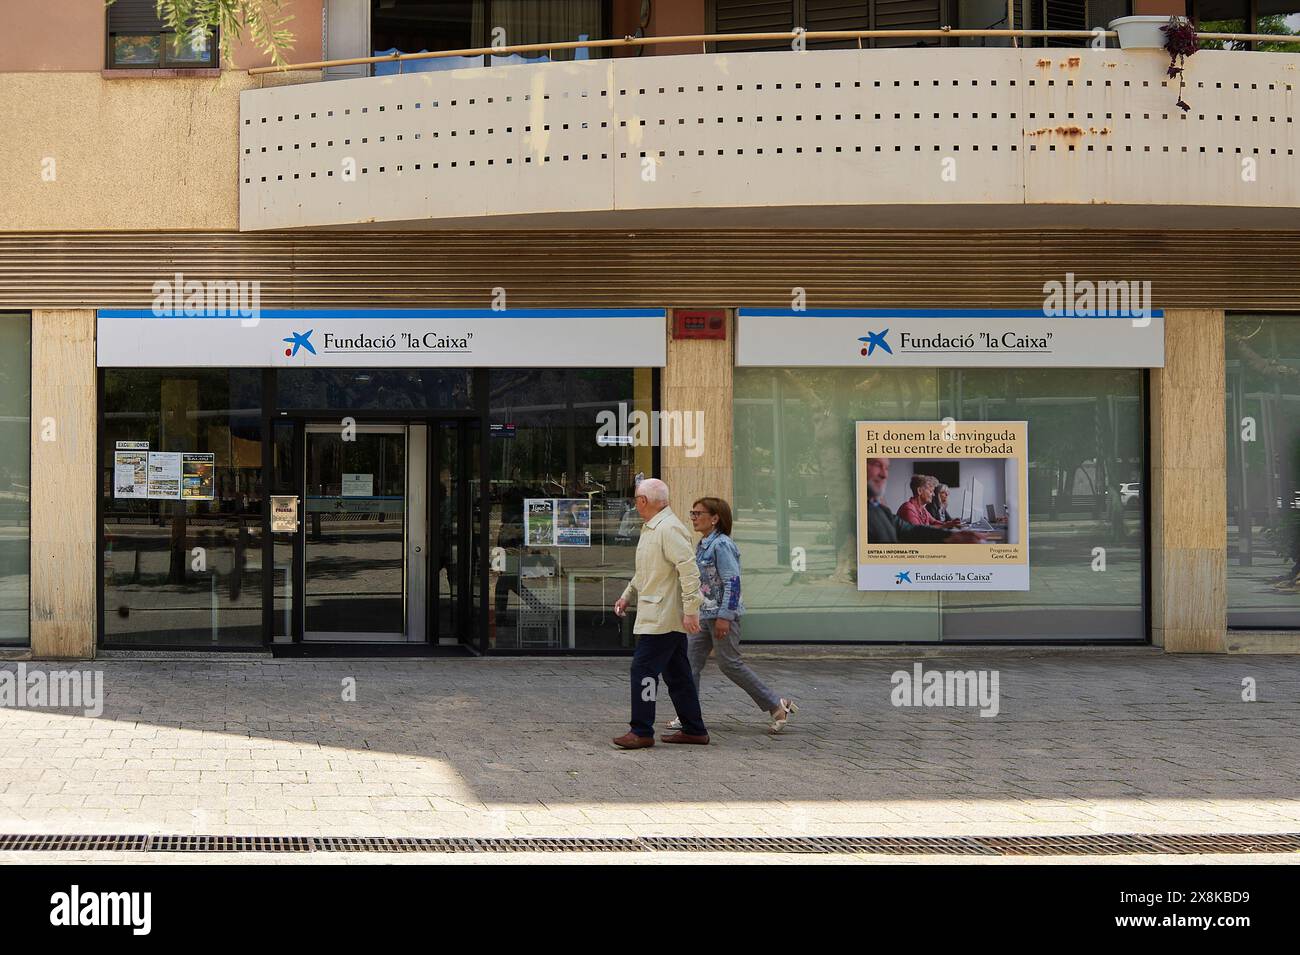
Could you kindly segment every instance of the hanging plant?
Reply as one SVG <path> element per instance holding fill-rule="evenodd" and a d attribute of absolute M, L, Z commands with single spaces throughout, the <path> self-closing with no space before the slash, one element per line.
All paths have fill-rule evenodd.
<path fill-rule="evenodd" d="M 1176 105 L 1186 113 L 1191 107 L 1184 101 L 1182 96 L 1185 85 L 1184 71 L 1186 58 L 1197 52 L 1200 46 L 1195 28 L 1188 18 L 1171 16 L 1168 23 L 1160 29 L 1166 36 L 1164 48 L 1170 55 L 1171 59 L 1166 75 L 1171 79 L 1177 77 L 1179 81 L 1178 99 Z"/>

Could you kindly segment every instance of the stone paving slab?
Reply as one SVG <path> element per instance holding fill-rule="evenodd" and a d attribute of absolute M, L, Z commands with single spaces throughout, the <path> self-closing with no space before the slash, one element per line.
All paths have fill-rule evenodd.
<path fill-rule="evenodd" d="M 786 736 L 772 737 L 747 697 L 709 668 L 702 696 L 713 745 L 618 752 L 607 742 L 627 725 L 626 659 L 452 659 L 369 661 L 105 661 L 91 665 L 103 671 L 106 700 L 97 718 L 69 710 L 0 708 L 0 832 L 446 836 L 851 835 L 987 835 L 1146 832 L 1300 832 L 1300 670 L 1289 657 L 1178 656 L 1114 649 L 1101 652 L 925 653 L 925 669 L 998 670 L 1001 712 L 982 719 L 974 709 L 894 707 L 890 674 L 912 668 L 910 659 L 779 655 L 768 648 L 755 663 L 766 682 L 803 705 Z M 1242 702 L 1242 679 L 1254 679 L 1258 701 Z M 356 702 L 343 702 L 344 680 L 356 680 Z M 60 670 L 55 664 L 27 664 L 28 672 Z"/>

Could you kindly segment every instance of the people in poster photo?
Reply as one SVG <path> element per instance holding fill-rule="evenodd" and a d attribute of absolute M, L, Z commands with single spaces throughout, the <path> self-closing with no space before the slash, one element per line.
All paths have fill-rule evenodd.
<path fill-rule="evenodd" d="M 574 546 L 591 546 L 591 505 L 589 499 L 558 499 L 557 504 L 556 544 Z"/>

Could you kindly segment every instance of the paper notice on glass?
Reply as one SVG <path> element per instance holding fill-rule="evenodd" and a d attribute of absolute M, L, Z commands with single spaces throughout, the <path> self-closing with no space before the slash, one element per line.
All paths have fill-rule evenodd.
<path fill-rule="evenodd" d="M 555 514 L 555 537 L 557 546 L 590 547 L 592 538 L 591 531 L 591 501 L 587 498 L 580 499 L 557 499 Z"/>
<path fill-rule="evenodd" d="M 147 498 L 152 499 L 179 499 L 182 467 L 182 454 L 178 452 L 152 452 L 148 452 L 147 476 Z"/>
<path fill-rule="evenodd" d="M 215 453 L 184 452 L 182 458 L 182 469 L 180 495 L 184 500 L 214 500 Z"/>
<path fill-rule="evenodd" d="M 114 458 L 114 498 L 141 499 L 147 498 L 147 466 L 149 451 L 149 442 L 120 441 L 116 443 Z"/>
<path fill-rule="evenodd" d="M 341 477 L 341 496 L 348 497 L 370 497 L 374 495 L 374 488 L 373 473 L 352 473 L 344 472 Z"/>
<path fill-rule="evenodd" d="M 555 499 L 525 499 L 524 505 L 525 525 L 525 546 L 555 546 Z"/>

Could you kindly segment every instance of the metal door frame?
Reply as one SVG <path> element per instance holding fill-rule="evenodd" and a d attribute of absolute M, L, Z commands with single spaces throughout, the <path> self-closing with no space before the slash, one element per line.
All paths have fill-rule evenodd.
<path fill-rule="evenodd" d="M 427 598 L 428 585 L 428 522 L 426 513 L 423 528 L 413 528 L 413 510 L 417 501 L 428 506 L 428 429 L 425 421 L 384 422 L 358 421 L 354 425 L 357 434 L 401 434 L 403 441 L 403 452 L 405 493 L 402 535 L 402 577 L 403 631 L 399 634 L 362 634 L 354 632 L 322 633 L 314 634 L 306 630 L 307 584 L 307 539 L 309 516 L 307 508 L 307 471 L 309 464 L 308 443 L 312 434 L 338 435 L 339 423 L 304 420 L 301 429 L 303 449 L 298 474 L 299 497 L 302 502 L 297 560 L 300 596 L 294 642 L 315 645 L 338 643 L 362 645 L 409 645 L 429 642 L 428 601 L 424 598 L 413 614 L 411 566 L 413 548 L 423 548 L 425 572 L 422 588 Z M 425 446 L 418 469 L 413 467 L 411 427 L 425 426 Z M 412 479 L 422 469 L 426 488 L 412 487 Z M 416 625 L 424 632 L 414 633 Z"/>

